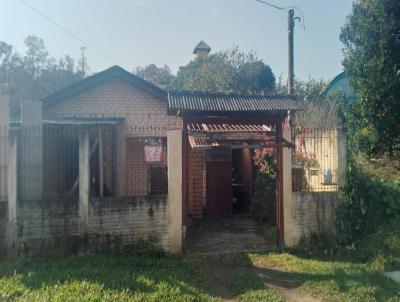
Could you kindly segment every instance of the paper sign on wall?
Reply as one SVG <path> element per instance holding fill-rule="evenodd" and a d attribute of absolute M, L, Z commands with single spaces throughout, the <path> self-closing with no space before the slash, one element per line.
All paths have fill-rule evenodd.
<path fill-rule="evenodd" d="M 146 144 L 144 148 L 144 158 L 145 162 L 162 162 L 163 160 L 162 144 L 158 142 L 154 141 L 148 142 L 146 142 Z"/>

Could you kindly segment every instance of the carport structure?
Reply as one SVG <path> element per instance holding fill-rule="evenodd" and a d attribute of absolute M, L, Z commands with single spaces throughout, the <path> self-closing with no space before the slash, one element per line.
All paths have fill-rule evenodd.
<path fill-rule="evenodd" d="M 285 195 L 291 193 L 291 141 L 289 117 L 291 111 L 300 109 L 299 103 L 292 96 L 282 95 L 247 95 L 213 94 L 193 92 L 169 92 L 168 97 L 168 104 L 169 114 L 174 114 L 182 118 L 183 123 L 182 142 L 182 221 L 184 233 L 186 228 L 191 226 L 196 221 L 205 218 L 216 220 L 222 220 L 237 214 L 252 213 L 252 205 L 253 182 L 255 178 L 253 156 L 254 150 L 262 146 L 273 149 L 276 155 L 277 166 L 276 215 L 279 247 L 285 246 L 284 231 L 284 218 L 283 214 Z"/>

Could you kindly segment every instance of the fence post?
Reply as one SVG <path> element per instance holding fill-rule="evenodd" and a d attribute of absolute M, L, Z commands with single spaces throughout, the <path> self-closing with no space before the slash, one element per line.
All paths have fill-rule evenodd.
<path fill-rule="evenodd" d="M 0 200 L 7 200 L 8 192 L 7 194 L 8 187 L 7 189 L 8 183 L 8 171 L 7 173 L 8 167 L 8 142 L 9 120 L 9 106 L 8 102 L 9 102 L 8 96 L 0 95 Z"/>
<path fill-rule="evenodd" d="M 79 133 L 79 207 L 80 221 L 80 225 L 81 235 L 87 231 L 87 227 L 89 212 L 89 206 L 90 184 L 90 135 L 88 129 L 82 129 Z"/>
<path fill-rule="evenodd" d="M 169 252 L 173 254 L 178 254 L 182 253 L 182 194 L 182 186 L 183 182 L 182 173 L 182 133 L 181 129 L 167 130 L 167 150 L 168 172 L 168 196 L 169 214 L 171 218 L 171 222 L 168 230 Z"/>
<path fill-rule="evenodd" d="M 40 102 L 26 101 L 21 103 L 21 124 L 20 159 L 20 169 L 19 196 L 21 200 L 41 200 L 42 196 L 43 153 L 42 130 L 42 107 Z"/>

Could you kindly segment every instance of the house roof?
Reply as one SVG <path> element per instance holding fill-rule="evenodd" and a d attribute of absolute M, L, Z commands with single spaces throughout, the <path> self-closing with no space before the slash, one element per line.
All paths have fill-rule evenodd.
<path fill-rule="evenodd" d="M 50 95 L 45 97 L 39 100 L 43 102 L 44 106 L 49 106 L 55 103 L 59 102 L 83 92 L 107 81 L 114 79 L 119 79 L 123 80 L 127 82 L 133 86 L 138 88 L 146 92 L 155 97 L 165 101 L 167 100 L 167 96 L 166 92 L 162 89 L 142 79 L 127 71 L 119 66 L 115 65 L 105 70 L 88 77 L 80 81 L 66 87 Z"/>
<path fill-rule="evenodd" d="M 346 75 L 344 71 L 333 78 L 324 89 L 321 94 L 325 96 L 337 90 L 341 91 L 350 101 L 354 101 L 357 99 L 357 95 L 350 89 L 347 75 Z"/>
<path fill-rule="evenodd" d="M 201 40 L 196 46 L 194 49 L 193 54 L 194 54 L 199 50 L 205 50 L 209 52 L 211 49 L 211 48 L 208 44 Z"/>
<path fill-rule="evenodd" d="M 187 112 L 218 113 L 259 112 L 298 110 L 300 109 L 300 105 L 293 96 L 285 95 L 245 95 L 223 94 L 212 94 L 196 92 L 168 92 L 168 108 L 170 112 L 179 112 L 183 113 Z"/>

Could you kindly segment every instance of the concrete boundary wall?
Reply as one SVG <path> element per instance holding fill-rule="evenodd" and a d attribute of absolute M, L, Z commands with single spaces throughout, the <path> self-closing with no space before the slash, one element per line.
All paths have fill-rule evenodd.
<path fill-rule="evenodd" d="M 10 257 L 18 256 L 51 255 L 62 255 L 78 253 L 88 251 L 97 251 L 113 249 L 117 249 L 123 246 L 134 245 L 137 241 L 150 239 L 168 252 L 171 248 L 169 231 L 171 223 L 170 211 L 167 196 L 143 196 L 131 198 L 109 198 L 90 200 L 89 204 L 87 225 L 85 234 L 80 232 L 79 201 L 58 202 L 18 201 L 17 206 L 16 238 L 12 250 L 8 251 Z M 6 220 L 6 206 L 0 208 L 0 236 L 4 236 L 2 229 L 2 222 Z"/>
<path fill-rule="evenodd" d="M 309 237 L 314 234 L 318 235 L 335 234 L 335 211 L 339 201 L 339 192 L 292 192 L 292 206 L 289 213 L 287 213 L 290 218 L 290 234 L 291 232 L 290 241 L 290 246 L 294 246 L 300 243 L 301 240 Z"/>

